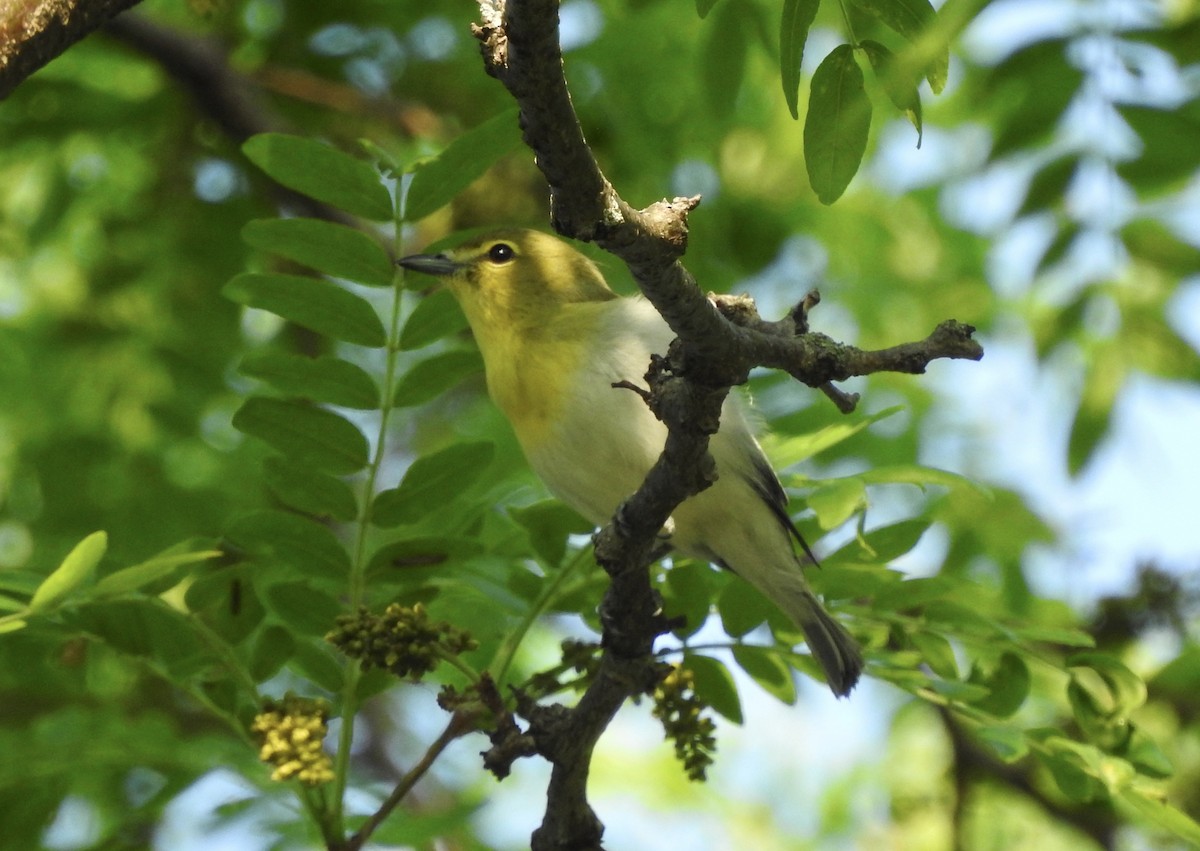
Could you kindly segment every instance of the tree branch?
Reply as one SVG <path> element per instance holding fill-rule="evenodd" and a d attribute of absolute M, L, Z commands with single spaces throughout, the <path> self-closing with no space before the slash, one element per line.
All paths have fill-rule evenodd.
<path fill-rule="evenodd" d="M 21 83 L 36 71 L 64 52 L 71 46 L 125 10 L 137 4 L 141 0 L 15 0 L 0 7 L 0 99 L 4 99 Z"/>
<path fill-rule="evenodd" d="M 953 322 L 942 323 L 927 340 L 872 352 L 838 344 L 823 335 L 807 333 L 807 309 L 817 302 L 814 293 L 779 323 L 763 323 L 749 302 L 731 306 L 727 299 L 706 297 L 680 261 L 686 249 L 689 213 L 700 202 L 698 197 L 663 200 L 638 211 L 623 201 L 601 171 L 588 146 L 567 90 L 559 41 L 557 0 L 479 0 L 482 24 L 475 28 L 486 70 L 506 87 L 518 104 L 523 135 L 550 187 L 551 224 L 561 233 L 595 243 L 626 261 L 639 287 L 678 336 L 664 357 L 656 357 L 647 376 L 650 406 L 669 429 L 664 451 L 639 490 L 618 508 L 613 521 L 596 535 L 596 557 L 612 580 L 601 607 L 605 652 L 598 675 L 575 707 L 519 705 L 539 752 L 553 764 L 545 818 L 531 840 L 534 851 L 600 848 L 603 828 L 585 799 L 591 750 L 626 698 L 650 690 L 661 675 L 651 656 L 654 640 L 668 629 L 649 581 L 648 567 L 655 555 L 657 538 L 676 506 L 709 485 L 716 476 L 707 441 L 718 428 L 722 404 L 731 386 L 745 381 L 752 367 L 761 364 L 783 369 L 806 384 L 820 388 L 844 410 L 853 409 L 855 398 L 833 388 L 832 381 L 886 370 L 920 374 L 934 357 L 982 357 L 982 349 L 971 339 L 972 327 Z"/>

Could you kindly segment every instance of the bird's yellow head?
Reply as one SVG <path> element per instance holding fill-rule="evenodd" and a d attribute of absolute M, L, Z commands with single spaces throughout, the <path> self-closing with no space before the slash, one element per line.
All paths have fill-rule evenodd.
<path fill-rule="evenodd" d="M 534 333 L 553 324 L 564 305 L 606 301 L 617 298 L 593 262 L 563 240 L 545 233 L 524 229 L 506 229 L 495 231 L 437 255 L 413 255 L 397 261 L 402 267 L 442 278 L 459 301 L 477 337 L 485 338 L 499 332 Z"/>

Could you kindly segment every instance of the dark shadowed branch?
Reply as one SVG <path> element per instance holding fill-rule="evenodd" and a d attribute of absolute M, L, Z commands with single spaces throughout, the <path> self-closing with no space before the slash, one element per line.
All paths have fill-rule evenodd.
<path fill-rule="evenodd" d="M 560 233 L 600 245 L 626 262 L 644 295 L 657 307 L 679 338 L 650 368 L 648 404 L 670 429 L 664 452 L 637 493 L 620 506 L 613 521 L 596 538 L 596 557 L 613 580 L 601 607 L 606 651 L 599 674 L 575 708 L 522 707 L 539 752 L 554 764 L 544 821 L 532 838 L 534 850 L 599 848 L 603 829 L 586 801 L 586 782 L 593 747 L 623 701 L 654 686 L 658 674 L 650 655 L 655 639 L 667 630 L 647 576 L 658 534 L 678 504 L 708 486 L 715 476 L 707 442 L 718 426 L 722 403 L 730 387 L 745 381 L 751 368 L 760 364 L 782 369 L 809 386 L 820 388 L 844 411 L 853 409 L 856 399 L 832 386 L 832 381 L 883 371 L 921 373 L 933 358 L 981 358 L 983 349 L 971 338 L 974 328 L 951 320 L 942 324 L 925 340 L 869 353 L 807 330 L 807 311 L 817 299 L 806 299 L 785 321 L 765 323 L 749 303 L 731 307 L 726 300 L 706 297 L 680 260 L 687 248 L 687 217 L 700 201 L 699 197 L 664 200 L 638 210 L 624 201 L 601 171 L 588 146 L 567 89 L 558 37 L 558 2 L 551 0 L 480 0 L 482 24 L 475 28 L 487 72 L 501 81 L 519 105 L 522 133 L 549 185 L 552 224 Z"/>

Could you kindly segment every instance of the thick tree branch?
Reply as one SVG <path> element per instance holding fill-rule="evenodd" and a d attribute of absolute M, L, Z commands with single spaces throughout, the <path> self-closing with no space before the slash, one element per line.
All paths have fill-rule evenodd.
<path fill-rule="evenodd" d="M 603 829 L 586 801 L 586 784 L 592 748 L 626 698 L 651 689 L 660 673 L 650 656 L 655 639 L 667 630 L 646 570 L 656 553 L 656 539 L 678 504 L 708 486 L 716 476 L 707 443 L 718 427 L 722 403 L 731 386 L 745 381 L 751 368 L 760 364 L 783 369 L 804 383 L 820 388 L 844 410 L 852 409 L 856 399 L 834 388 L 831 381 L 887 370 L 919 374 L 935 357 L 982 357 L 969 325 L 942 323 L 927 340 L 869 353 L 807 332 L 807 309 L 816 303 L 815 293 L 778 324 L 762 322 L 751 304 L 730 305 L 726 299 L 706 297 L 680 261 L 687 245 L 687 217 L 700 198 L 677 198 L 637 210 L 622 200 L 600 169 L 588 147 L 566 85 L 558 36 L 558 0 L 480 0 L 482 24 L 475 28 L 487 72 L 501 81 L 519 104 L 522 131 L 550 187 L 552 224 L 560 233 L 597 243 L 626 262 L 640 288 L 679 336 L 664 358 L 656 358 L 647 375 L 649 405 L 670 430 L 663 453 L 641 488 L 618 509 L 613 522 L 596 536 L 596 556 L 612 580 L 601 609 L 606 650 L 599 674 L 575 708 L 521 705 L 538 752 L 553 763 L 545 820 L 533 836 L 533 851 L 599 848 Z"/>
<path fill-rule="evenodd" d="M 25 79 L 89 34 L 125 10 L 137 4 L 141 0 L 13 0 L 0 5 L 0 99 L 6 98 Z"/>
<path fill-rule="evenodd" d="M 602 606 L 606 652 L 599 675 L 574 709 L 527 707 L 524 711 L 540 753 L 554 764 L 544 821 L 533 837 L 534 850 L 599 848 L 603 829 L 586 801 L 586 784 L 592 748 L 627 697 L 651 689 L 658 674 L 650 655 L 654 640 L 666 630 L 645 570 L 654 555 L 656 538 L 678 503 L 706 487 L 715 475 L 706 447 L 718 424 L 722 402 L 731 385 L 744 382 L 751 368 L 760 363 L 781 368 L 808 384 L 822 388 L 845 409 L 853 401 L 830 386 L 829 381 L 886 369 L 920 373 L 935 356 L 981 356 L 967 326 L 943 325 L 926 341 L 879 352 L 863 352 L 806 332 L 807 303 L 793 311 L 791 323 L 764 324 L 753 311 L 741 310 L 736 318 L 705 297 L 679 260 L 686 246 L 687 215 L 700 199 L 674 199 L 637 211 L 623 201 L 602 174 L 586 143 L 566 86 L 558 42 L 556 0 L 484 0 L 484 24 L 477 29 L 487 70 L 501 81 L 519 103 L 523 133 L 550 185 L 552 221 L 558 231 L 599 244 L 625 260 L 642 290 L 679 336 L 665 359 L 658 359 L 647 376 L 652 408 L 670 429 L 664 452 L 639 491 L 619 508 L 614 522 L 597 534 L 596 557 L 613 579 Z"/>

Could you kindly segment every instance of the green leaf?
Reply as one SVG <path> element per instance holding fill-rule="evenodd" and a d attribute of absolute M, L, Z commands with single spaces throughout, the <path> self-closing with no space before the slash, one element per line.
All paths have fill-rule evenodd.
<path fill-rule="evenodd" d="M 443 565 L 453 561 L 461 561 L 481 554 L 484 550 L 478 541 L 461 537 L 449 538 L 422 536 L 391 542 L 382 546 L 372 554 L 368 561 L 367 576 L 371 582 L 399 581 L 404 582 L 417 581 L 441 570 Z"/>
<path fill-rule="evenodd" d="M 987 498 L 991 498 L 991 490 L 982 484 L 962 475 L 948 471 L 916 464 L 898 464 L 896 465 L 877 466 L 856 475 L 858 479 L 868 484 L 895 484 L 899 483 L 916 485 L 924 489 L 929 486 L 943 486 L 953 491 L 966 490 Z"/>
<path fill-rule="evenodd" d="M 105 554 L 107 547 L 107 533 L 102 530 L 92 533 L 75 545 L 55 570 L 48 575 L 37 588 L 29 602 L 28 609 L 30 613 L 39 613 L 54 608 L 85 582 L 91 575 Z"/>
<path fill-rule="evenodd" d="M 858 169 L 866 148 L 870 128 L 871 104 L 865 93 L 862 71 L 856 63 L 851 45 L 843 44 L 835 48 L 818 66 L 811 81 L 810 97 L 803 135 L 806 167 L 811 185 L 822 204 L 833 204 L 843 193 Z"/>
<path fill-rule="evenodd" d="M 959 675 L 956 658 L 950 642 L 943 636 L 937 633 L 921 630 L 911 634 L 910 639 L 932 671 L 940 677 L 949 680 L 957 680 Z"/>
<path fill-rule="evenodd" d="M 715 116 L 724 119 L 734 113 L 738 95 L 745 77 L 746 64 L 751 33 L 746 23 L 746 9 L 739 4 L 727 3 L 721 7 L 708 26 L 705 41 L 700 52 L 702 57 L 700 71 L 709 106 Z"/>
<path fill-rule="evenodd" d="M 279 274 L 243 273 L 233 278 L 221 291 L 224 296 L 240 304 L 269 311 L 297 324 L 334 339 L 368 347 L 383 347 L 387 341 L 386 333 L 377 313 L 367 301 L 330 282 L 313 278 Z"/>
<path fill-rule="evenodd" d="M 290 629 L 277 625 L 271 625 L 262 631 L 255 640 L 251 651 L 248 668 L 251 676 L 255 682 L 263 682 L 275 676 L 295 653 L 296 644 Z"/>
<path fill-rule="evenodd" d="M 700 700 L 725 718 L 737 724 L 741 724 L 743 720 L 742 708 L 733 677 L 725 665 L 715 658 L 688 653 L 683 656 L 682 667 L 693 672 L 695 693 Z"/>
<path fill-rule="evenodd" d="M 0 634 L 4 634 L 18 631 L 24 628 L 28 625 L 28 621 L 18 618 L 0 620 Z"/>
<path fill-rule="evenodd" d="M 1087 633 L 1078 629 L 1054 627 L 1028 626 L 1013 630 L 1019 638 L 1029 642 L 1042 642 L 1062 645 L 1070 647 L 1090 648 L 1095 646 L 1095 639 Z"/>
<path fill-rule="evenodd" d="M 1164 779 L 1170 777 L 1174 774 L 1174 767 L 1171 761 L 1154 740 L 1140 730 L 1135 729 L 1121 755 L 1137 768 L 1139 772 L 1158 779 Z"/>
<path fill-rule="evenodd" d="M 1119 174 L 1131 183 L 1141 193 L 1151 193 L 1162 190 L 1193 177 L 1200 166 L 1200 156 L 1193 145 L 1180 144 L 1180 140 L 1197 137 L 1200 132 L 1200 99 L 1193 99 L 1175 109 L 1160 109 L 1130 105 L 1120 106 L 1120 112 L 1143 143 L 1139 156 L 1117 167 Z"/>
<path fill-rule="evenodd" d="M 436 157 L 417 166 L 406 194 L 403 208 L 405 221 L 416 222 L 450 202 L 457 194 L 486 172 L 488 168 L 520 143 L 517 110 L 512 109 L 499 114 L 460 136 Z"/>
<path fill-rule="evenodd" d="M 784 0 L 780 33 L 780 67 L 782 84 L 786 102 L 793 119 L 798 119 L 798 98 L 804 47 L 821 0 Z"/>
<path fill-rule="evenodd" d="M 896 414 L 904 410 L 902 406 L 894 406 L 852 423 L 839 422 L 811 433 L 793 436 L 782 440 L 769 434 L 764 435 L 763 443 L 767 453 L 778 469 L 784 469 L 814 456 L 845 441 L 877 422 Z"/>
<path fill-rule="evenodd" d="M 258 561 L 268 564 L 278 564 L 314 577 L 336 582 L 349 575 L 350 560 L 344 546 L 327 527 L 304 517 L 280 511 L 260 511 L 238 517 L 226 531 L 225 537 L 228 542 Z"/>
<path fill-rule="evenodd" d="M 295 651 L 288 661 L 289 666 L 326 691 L 335 694 L 340 692 L 344 683 L 344 675 L 343 668 L 333 650 L 322 640 L 301 640 L 296 643 Z"/>
<path fill-rule="evenodd" d="M 586 534 L 592 531 L 594 526 L 558 500 L 544 500 L 528 506 L 508 509 L 509 515 L 528 532 L 532 548 L 546 564 L 553 566 L 559 564 L 565 555 L 568 536 Z"/>
<path fill-rule="evenodd" d="M 289 461 L 281 457 L 271 457 L 264 460 L 264 478 L 267 485 L 278 499 L 287 506 L 318 517 L 329 517 L 347 523 L 356 517 L 358 510 L 356 497 L 348 484 L 342 480 L 306 466 Z"/>
<path fill-rule="evenodd" d="M 1035 143 L 1052 133 L 1072 100 L 1079 93 L 1083 80 L 1082 72 L 1067 60 L 1064 39 L 1052 37 L 1016 51 L 996 67 L 985 79 L 975 98 L 979 103 L 990 105 L 999 115 L 996 119 L 997 131 L 990 155 L 993 160 Z"/>
<path fill-rule="evenodd" d="M 389 220 L 393 218 L 392 198 L 381 182 L 380 176 L 373 167 L 338 150 L 311 139 L 277 133 L 267 133 L 254 136 L 243 145 L 242 150 L 251 161 L 280 184 L 317 200 L 370 220 Z"/>
<path fill-rule="evenodd" d="M 254 396 L 249 398 L 234 415 L 232 423 L 240 431 L 263 440 L 286 456 L 301 464 L 338 475 L 348 475 L 365 467 L 368 462 L 368 443 L 361 431 L 346 419 L 330 411 L 303 404 Z"/>
<path fill-rule="evenodd" d="M 268 587 L 264 594 L 264 602 L 269 610 L 295 633 L 317 637 L 323 636 L 334 627 L 336 618 L 343 610 L 339 602 L 329 595 L 302 582 L 292 582 Z"/>
<path fill-rule="evenodd" d="M 866 507 L 866 488 L 861 480 L 854 476 L 828 481 L 816 488 L 807 495 L 805 501 L 808 507 L 816 513 L 819 524 L 823 530 L 832 529 L 840 525 L 860 510 Z"/>
<path fill-rule="evenodd" d="M 874 563 L 885 564 L 911 551 L 931 525 L 929 520 L 913 519 L 877 528 L 855 539 L 825 559 L 825 563 L 847 562 L 852 563 Z M 930 578 L 906 582 L 928 583 L 936 581 Z M 951 583 L 951 580 L 938 578 L 937 582 Z M 912 593 L 893 589 L 895 594 Z"/>
<path fill-rule="evenodd" d="M 1067 190 L 1079 167 L 1079 158 L 1072 156 L 1063 156 L 1052 161 L 1040 169 L 1033 175 L 1026 192 L 1026 196 L 1015 216 L 1021 217 L 1041 211 L 1047 208 L 1061 208 Z"/>
<path fill-rule="evenodd" d="M 674 631 L 681 637 L 693 635 L 704 626 L 710 612 L 715 574 L 708 565 L 693 561 L 685 561 L 672 567 L 666 574 L 666 582 L 662 589 L 664 610 L 668 617 L 685 619 L 683 625 Z"/>
<path fill-rule="evenodd" d="M 1200 847 L 1200 825 L 1188 815 L 1158 797 L 1149 795 L 1136 788 L 1125 788 L 1120 795 L 1120 801 L 1131 808 L 1147 821 L 1181 838 L 1193 847 Z"/>
<path fill-rule="evenodd" d="M 457 301 L 448 290 L 440 289 L 422 299 L 416 306 L 406 322 L 400 337 L 400 349 L 411 350 L 423 347 L 437 340 L 466 328 L 468 323 Z"/>
<path fill-rule="evenodd" d="M 377 241 L 361 231 L 336 223 L 317 219 L 301 218 L 276 219 L 250 221 L 242 228 L 242 237 L 250 246 L 275 253 L 318 272 L 372 286 L 388 287 L 394 283 L 395 268 L 390 257 Z"/>
<path fill-rule="evenodd" d="M 719 0 L 695 0 L 696 9 L 698 14 L 701 19 L 705 18 L 718 1 Z"/>
<path fill-rule="evenodd" d="M 379 391 L 370 375 L 359 366 L 336 357 L 326 355 L 314 358 L 277 351 L 262 351 L 247 355 L 238 366 L 240 372 L 268 383 L 277 389 L 291 396 L 353 409 L 370 410 L 378 409 L 380 404 Z"/>
<path fill-rule="evenodd" d="M 730 637 L 740 638 L 765 622 L 775 607 L 762 593 L 745 581 L 727 582 L 717 599 L 717 609 L 721 617 L 724 630 Z"/>
<path fill-rule="evenodd" d="M 878 19 L 913 44 L 918 44 L 931 28 L 937 15 L 929 0 L 852 0 L 854 5 Z M 944 46 L 932 54 L 929 67 L 923 70 L 935 95 L 942 91 L 948 79 L 949 59 L 948 46 Z"/>
<path fill-rule="evenodd" d="M 986 686 L 989 690 L 989 696 L 973 702 L 977 709 L 999 718 L 1006 718 L 1015 713 L 1024 702 L 1029 693 L 1031 682 L 1031 677 L 1025 661 L 1015 653 L 1005 651 L 1001 655 L 996 666 L 989 675 L 985 675 L 977 668 L 973 668 L 968 682 Z"/>
<path fill-rule="evenodd" d="M 903 66 L 895 61 L 895 57 L 887 47 L 877 41 L 863 40 L 860 45 L 867 57 L 875 75 L 893 105 L 908 117 L 918 133 L 917 147 L 920 148 L 923 130 L 922 119 L 922 109 L 918 84 L 919 80 L 906 74 Z"/>
<path fill-rule="evenodd" d="M 196 628 L 189 617 L 169 607 L 156 598 L 121 598 L 89 603 L 79 609 L 72 620 L 74 627 L 96 636 L 116 649 L 135 657 L 160 663 L 172 677 L 183 678 L 202 673 L 214 660 L 212 652 L 199 636 Z"/>
<path fill-rule="evenodd" d="M 1038 752 L 1038 756 L 1049 771 L 1060 791 L 1070 800 L 1077 803 L 1084 803 L 1094 800 L 1101 791 L 1100 784 L 1082 768 L 1077 757 L 1072 754 L 1060 753 L 1045 754 Z"/>
<path fill-rule="evenodd" d="M 113 572 L 98 581 L 92 593 L 93 597 L 113 596 L 131 592 L 177 573 L 181 567 L 220 557 L 223 553 L 219 550 L 205 550 L 192 552 L 173 552 L 169 551 L 135 565 Z"/>
<path fill-rule="evenodd" d="M 372 511 L 372 522 L 383 528 L 416 522 L 450 502 L 482 476 L 494 456 L 494 446 L 491 442 L 456 443 L 445 449 L 417 459 L 409 468 L 397 488 L 383 491 L 376 496 Z"/>
<path fill-rule="evenodd" d="M 875 593 L 874 606 L 881 610 L 904 611 L 918 608 L 934 600 L 941 599 L 961 587 L 961 583 L 945 576 L 917 577 L 891 584 Z"/>
<path fill-rule="evenodd" d="M 1021 731 L 1004 727 L 984 726 L 976 729 L 975 734 L 980 740 L 987 744 L 1000 759 L 1007 763 L 1013 763 L 1021 759 L 1028 754 L 1030 749 L 1025 737 Z"/>
<path fill-rule="evenodd" d="M 1125 716 L 1145 703 L 1147 696 L 1147 688 L 1143 680 L 1115 657 L 1104 653 L 1085 653 L 1075 655 L 1067 660 L 1068 668 L 1086 667 L 1096 672 L 1109 689 L 1113 713 Z"/>
<path fill-rule="evenodd" d="M 477 350 L 446 352 L 416 363 L 400 378 L 393 395 L 393 404 L 397 407 L 408 407 L 423 404 L 453 387 L 470 375 L 479 374 L 483 369 L 482 358 Z"/>
<path fill-rule="evenodd" d="M 732 654 L 738 664 L 760 687 L 785 704 L 794 705 L 797 696 L 792 668 L 781 659 L 779 654 L 772 648 L 753 645 L 738 644 L 733 647 Z"/>

